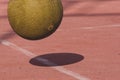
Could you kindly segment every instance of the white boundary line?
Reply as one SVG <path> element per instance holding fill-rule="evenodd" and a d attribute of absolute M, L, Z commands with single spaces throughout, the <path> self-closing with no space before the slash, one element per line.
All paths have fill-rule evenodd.
<path fill-rule="evenodd" d="M 95 26 L 91 27 L 93 26 L 89 27 L 80 27 L 80 29 L 96 29 L 109 28 L 120 28 L 120 24 L 115 24 L 111 25 L 107 25 Z"/>
<path fill-rule="evenodd" d="M 15 44 L 5 40 L 0 40 L 0 43 L 4 45 L 12 48 L 23 53 L 25 55 L 31 58 L 34 57 L 38 56 L 36 55 L 35 54 L 31 52 L 16 45 Z M 55 67 L 49 67 L 52 68 L 62 73 L 72 77 L 78 80 L 90 80 L 90 79 L 80 75 L 80 74 L 74 72 L 70 70 L 63 68 L 65 67 L 59 67 L 61 66 L 57 67 L 59 66 Z M 44 62 L 44 64 L 49 65 L 58 65 L 46 59 L 42 58 L 39 58 L 36 60 Z"/>

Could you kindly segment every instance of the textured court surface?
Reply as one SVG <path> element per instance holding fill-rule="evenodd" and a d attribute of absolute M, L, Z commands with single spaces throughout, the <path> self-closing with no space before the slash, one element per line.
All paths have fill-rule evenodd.
<path fill-rule="evenodd" d="M 120 80 L 120 0 L 62 0 L 64 7 L 64 17 L 62 23 L 58 29 L 54 34 L 49 37 L 45 39 L 36 41 L 32 41 L 26 40 L 16 35 L 12 30 L 7 19 L 7 8 L 8 0 L 0 0 L 0 80 Z"/>

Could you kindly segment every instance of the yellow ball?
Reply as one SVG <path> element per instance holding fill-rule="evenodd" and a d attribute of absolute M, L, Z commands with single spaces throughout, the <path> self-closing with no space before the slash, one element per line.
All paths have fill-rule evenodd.
<path fill-rule="evenodd" d="M 11 26 L 14 31 L 20 36 L 26 39 L 33 40 L 43 39 L 44 38 L 50 35 L 55 32 L 58 27 L 60 24 L 62 20 L 63 14 L 63 8 L 62 4 L 60 0 L 10 0 L 8 6 L 8 19 Z"/>

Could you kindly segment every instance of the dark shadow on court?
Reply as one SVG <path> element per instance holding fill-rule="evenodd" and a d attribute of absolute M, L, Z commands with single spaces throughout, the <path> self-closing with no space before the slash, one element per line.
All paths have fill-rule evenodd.
<path fill-rule="evenodd" d="M 96 2 L 94 1 L 98 2 L 111 1 L 120 1 L 120 0 L 62 0 L 64 3 L 64 1 L 73 3 L 74 2 Z"/>
<path fill-rule="evenodd" d="M 15 33 L 13 31 L 9 31 L 7 32 L 1 36 L 0 35 L 0 40 L 6 40 L 15 36 Z"/>
<path fill-rule="evenodd" d="M 72 8 L 76 8 L 76 12 L 70 13 L 66 13 L 65 12 L 64 17 L 95 17 L 93 16 L 97 17 L 106 16 L 104 17 L 111 16 L 120 16 L 120 13 L 113 13 L 115 12 L 107 13 L 108 12 L 102 13 L 91 13 L 91 11 L 93 11 L 97 9 L 97 7 L 103 4 L 107 4 L 107 1 L 109 4 L 110 1 L 114 2 L 112 1 L 116 2 L 114 1 L 120 1 L 120 0 L 62 0 L 64 9 L 64 11 L 68 10 Z M 77 6 L 77 8 L 75 7 L 73 6 Z M 86 2 L 86 6 L 85 4 Z"/>
<path fill-rule="evenodd" d="M 7 18 L 7 16 L 5 14 L 4 16 L 0 16 L 0 20 L 2 18 Z"/>
<path fill-rule="evenodd" d="M 8 1 L 2 1 L 4 2 L 0 2 L 0 4 L 8 4 Z"/>
<path fill-rule="evenodd" d="M 91 17 L 98 16 L 96 17 L 107 16 L 120 16 L 120 13 L 100 13 L 96 14 L 92 13 L 94 14 L 91 14 L 87 13 L 89 14 L 83 13 L 77 13 L 75 14 L 66 14 L 63 16 L 68 17 L 78 17 L 76 16 L 85 17 Z"/>
<path fill-rule="evenodd" d="M 79 62 L 83 60 L 84 58 L 85 57 L 79 54 L 73 53 L 50 53 L 48 54 L 42 55 L 32 58 L 29 62 L 30 64 L 38 66 L 50 67 L 55 66 L 60 66 L 67 65 Z"/>

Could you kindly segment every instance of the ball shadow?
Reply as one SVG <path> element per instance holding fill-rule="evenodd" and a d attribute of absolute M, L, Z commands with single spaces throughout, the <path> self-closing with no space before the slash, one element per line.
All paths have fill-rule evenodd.
<path fill-rule="evenodd" d="M 7 17 L 6 15 L 1 16 L 0 14 L 0 19 L 4 18 L 8 18 Z"/>
<path fill-rule="evenodd" d="M 83 60 L 84 58 L 85 57 L 79 54 L 73 53 L 51 53 L 49 54 L 42 55 L 32 58 L 29 62 L 30 64 L 38 66 L 50 67 L 55 66 L 60 66 L 67 65 L 71 64 L 76 63 Z"/>
<path fill-rule="evenodd" d="M 8 32 L 7 31 L 5 35 L 4 33 L 1 37 L 0 35 L 0 40 L 6 40 L 15 36 L 15 33 L 13 31 L 9 31 Z"/>

